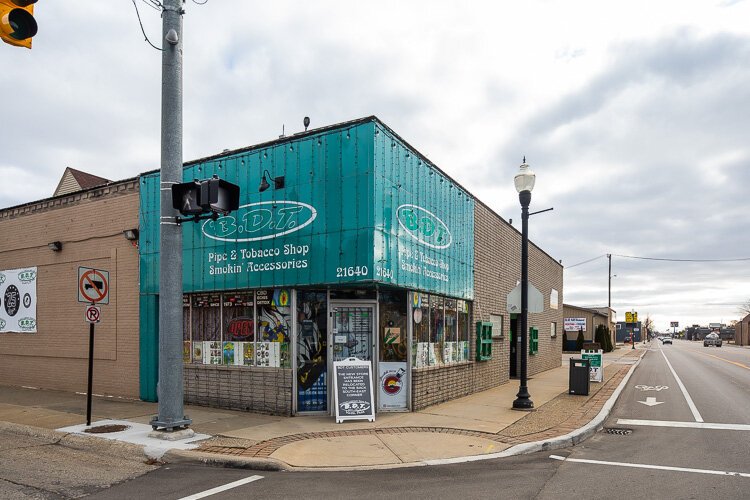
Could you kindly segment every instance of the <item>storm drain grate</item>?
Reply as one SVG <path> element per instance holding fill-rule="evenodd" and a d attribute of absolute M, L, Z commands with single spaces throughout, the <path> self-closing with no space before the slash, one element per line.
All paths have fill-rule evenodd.
<path fill-rule="evenodd" d="M 96 434 L 103 433 L 109 433 L 120 432 L 129 428 L 130 427 L 126 425 L 114 424 L 107 425 L 102 425 L 88 428 L 83 430 L 85 431 L 83 432 Z"/>
<path fill-rule="evenodd" d="M 622 428 L 604 428 L 604 430 L 607 434 L 620 435 L 630 435 L 633 431 L 632 429 Z"/>

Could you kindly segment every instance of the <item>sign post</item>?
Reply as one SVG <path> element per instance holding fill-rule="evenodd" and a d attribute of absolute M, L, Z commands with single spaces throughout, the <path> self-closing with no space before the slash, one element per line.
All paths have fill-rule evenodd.
<path fill-rule="evenodd" d="M 89 323 L 89 345 L 88 368 L 87 395 L 87 404 L 86 425 L 90 427 L 91 423 L 92 394 L 93 382 L 94 340 L 95 326 L 101 319 L 101 308 L 97 304 L 109 304 L 109 272 L 105 270 L 101 270 L 90 268 L 78 267 L 78 301 L 90 304 L 86 307 L 84 316 L 85 321 Z"/>
<path fill-rule="evenodd" d="M 87 404 L 86 425 L 91 426 L 92 391 L 93 379 L 94 340 L 95 324 L 99 322 L 101 317 L 101 308 L 92 304 L 92 305 L 87 306 L 85 313 L 85 319 L 89 324 L 89 347 L 88 370 Z"/>
<path fill-rule="evenodd" d="M 341 361 L 334 361 L 334 399 L 336 423 L 340 423 L 346 420 L 366 419 L 371 422 L 375 420 L 374 397 L 372 386 L 371 362 L 352 358 L 348 358 Z"/>

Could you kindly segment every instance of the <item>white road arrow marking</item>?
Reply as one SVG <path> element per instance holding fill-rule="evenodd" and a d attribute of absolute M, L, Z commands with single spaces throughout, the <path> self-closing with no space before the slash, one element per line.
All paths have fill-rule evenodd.
<path fill-rule="evenodd" d="M 654 406 L 665 403 L 663 402 L 658 402 L 655 397 L 648 397 L 647 396 L 646 401 L 637 401 L 640 403 L 646 405 L 650 407 Z"/>

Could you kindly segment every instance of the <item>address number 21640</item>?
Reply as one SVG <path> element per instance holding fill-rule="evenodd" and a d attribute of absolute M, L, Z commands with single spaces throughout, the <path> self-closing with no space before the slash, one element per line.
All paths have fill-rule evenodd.
<path fill-rule="evenodd" d="M 369 271 L 367 266 L 351 266 L 347 267 L 336 267 L 336 278 L 348 277 L 352 277 L 356 276 L 358 277 L 363 276 L 367 276 Z"/>

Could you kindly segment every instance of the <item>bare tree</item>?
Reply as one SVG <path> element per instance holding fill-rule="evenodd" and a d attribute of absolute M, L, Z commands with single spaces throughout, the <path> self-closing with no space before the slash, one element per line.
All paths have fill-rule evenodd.
<path fill-rule="evenodd" d="M 745 302 L 740 305 L 739 309 L 740 313 L 744 316 L 745 315 L 750 314 L 750 299 L 747 299 Z"/>
<path fill-rule="evenodd" d="M 645 320 L 642 323 L 642 340 L 646 341 L 647 337 L 646 336 L 650 334 L 653 330 L 653 324 L 654 326 L 653 320 L 649 317 L 651 316 L 647 316 Z"/>

